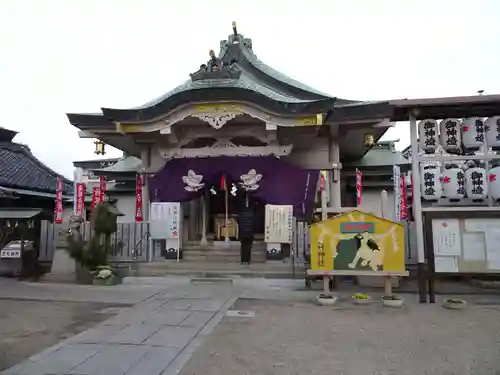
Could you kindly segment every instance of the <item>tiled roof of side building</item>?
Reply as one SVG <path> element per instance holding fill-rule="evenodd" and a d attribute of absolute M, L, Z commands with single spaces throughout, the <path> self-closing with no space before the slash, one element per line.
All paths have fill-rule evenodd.
<path fill-rule="evenodd" d="M 57 180 L 58 174 L 53 170 L 44 164 L 33 155 L 27 146 L 12 142 L 4 142 L 0 141 L 0 186 L 55 193 L 57 186 Z M 65 194 L 73 194 L 73 182 L 63 177 L 63 188 Z"/>

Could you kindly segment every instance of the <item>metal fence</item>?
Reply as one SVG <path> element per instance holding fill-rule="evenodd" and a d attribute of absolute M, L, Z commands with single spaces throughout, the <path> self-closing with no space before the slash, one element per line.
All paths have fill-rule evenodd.
<path fill-rule="evenodd" d="M 121 223 L 117 224 L 117 231 L 110 237 L 113 254 L 108 258 L 112 262 L 144 262 L 148 261 L 149 247 L 149 222 L 138 223 Z M 42 221 L 39 255 L 40 262 L 52 262 L 55 249 L 65 249 L 67 246 L 66 241 L 66 237 L 69 227 L 67 224 L 56 224 L 46 221 Z M 82 236 L 84 241 L 88 241 L 93 235 L 93 230 L 89 221 L 82 224 L 81 230 Z"/>

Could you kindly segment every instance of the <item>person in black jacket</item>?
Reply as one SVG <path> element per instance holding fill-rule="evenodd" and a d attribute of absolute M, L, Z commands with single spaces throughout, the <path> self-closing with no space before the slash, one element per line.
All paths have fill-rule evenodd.
<path fill-rule="evenodd" d="M 254 235 L 254 214 L 252 209 L 249 204 L 248 199 L 247 199 L 240 213 L 238 218 L 239 230 L 239 234 L 241 245 L 240 254 L 241 252 L 241 264 L 249 264 L 251 260 L 251 251 L 253 243 Z"/>

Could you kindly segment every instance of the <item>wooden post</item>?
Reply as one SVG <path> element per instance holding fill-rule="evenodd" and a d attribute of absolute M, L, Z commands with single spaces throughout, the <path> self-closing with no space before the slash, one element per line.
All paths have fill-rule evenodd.
<path fill-rule="evenodd" d="M 202 235 L 201 239 L 200 244 L 205 245 L 208 243 L 206 235 L 207 229 L 207 194 L 203 194 L 201 197 L 202 213 Z"/>
<path fill-rule="evenodd" d="M 392 290 L 392 280 L 391 276 L 386 276 L 385 279 L 385 285 L 384 283 L 385 289 L 385 295 L 387 296 L 391 296 L 393 295 Z"/>
<path fill-rule="evenodd" d="M 329 284 L 330 278 L 328 275 L 324 275 L 323 278 L 323 288 L 324 294 L 329 294 L 330 292 Z"/>
<path fill-rule="evenodd" d="M 227 182 L 224 176 L 225 192 L 225 242 L 229 243 L 228 228 L 228 222 L 229 224 L 228 215 L 228 189 Z"/>

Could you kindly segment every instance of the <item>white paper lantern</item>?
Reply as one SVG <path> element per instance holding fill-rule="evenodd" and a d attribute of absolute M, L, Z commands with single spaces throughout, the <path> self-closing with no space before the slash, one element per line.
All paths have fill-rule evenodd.
<path fill-rule="evenodd" d="M 420 149 L 426 153 L 434 153 L 437 147 L 439 142 L 438 129 L 438 124 L 436 120 L 431 119 L 427 119 L 422 121 L 418 123 L 418 133 Z"/>
<path fill-rule="evenodd" d="M 456 152 L 460 150 L 461 146 L 461 123 L 459 119 L 455 119 L 446 119 L 442 120 L 439 127 L 440 137 L 440 142 L 443 149 L 449 152 Z"/>
<path fill-rule="evenodd" d="M 485 168 L 479 167 L 474 166 L 466 170 L 465 173 L 466 189 L 467 197 L 475 201 L 482 201 L 486 198 L 488 193 L 487 190 L 486 179 L 487 177 Z"/>
<path fill-rule="evenodd" d="M 462 142 L 465 148 L 472 151 L 479 150 L 484 143 L 484 136 L 485 132 L 484 123 L 482 119 L 477 117 L 471 117 L 463 120 L 461 128 L 462 132 Z"/>
<path fill-rule="evenodd" d="M 450 201 L 455 202 L 459 201 L 464 198 L 465 194 L 465 174 L 463 170 L 457 166 L 446 167 L 443 173 L 441 179 L 443 190 L 443 196 L 448 198 Z"/>
<path fill-rule="evenodd" d="M 487 140 L 487 145 L 493 149 L 496 150 L 500 149 L 500 116 L 489 117 L 485 122 L 485 128 Z"/>
<path fill-rule="evenodd" d="M 421 182 L 422 198 L 428 201 L 437 201 L 441 198 L 442 192 L 442 186 L 440 180 L 440 168 L 433 166 L 427 166 L 423 168 L 423 172 L 421 176 Z"/>
<path fill-rule="evenodd" d="M 489 172 L 488 178 L 489 184 L 489 191 L 491 195 L 494 200 L 500 200 L 500 165 L 497 165 L 490 169 Z"/>

